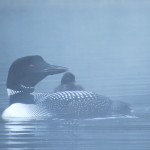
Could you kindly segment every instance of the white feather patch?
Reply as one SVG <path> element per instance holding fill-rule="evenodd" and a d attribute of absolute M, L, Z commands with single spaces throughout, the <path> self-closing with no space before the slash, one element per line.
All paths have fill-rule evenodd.
<path fill-rule="evenodd" d="M 21 91 L 17 91 L 10 89 L 7 88 L 7 92 L 9 97 L 12 95 L 17 94 L 23 92 Z"/>
<path fill-rule="evenodd" d="M 41 108 L 42 107 L 37 106 L 34 104 L 27 104 L 15 103 L 11 105 L 6 109 L 4 111 L 2 114 L 2 118 L 5 120 L 9 120 L 9 118 L 30 118 L 35 119 L 41 117 L 46 117 L 51 116 L 46 110 Z"/>

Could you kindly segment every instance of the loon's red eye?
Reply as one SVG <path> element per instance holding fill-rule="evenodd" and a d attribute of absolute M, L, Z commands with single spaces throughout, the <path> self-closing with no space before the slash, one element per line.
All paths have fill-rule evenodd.
<path fill-rule="evenodd" d="M 29 68 L 30 67 L 32 68 L 36 66 L 33 64 L 29 64 Z"/>

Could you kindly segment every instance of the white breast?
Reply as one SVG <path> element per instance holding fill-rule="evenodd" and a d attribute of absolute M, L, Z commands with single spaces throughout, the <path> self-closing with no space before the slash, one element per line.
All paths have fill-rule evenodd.
<path fill-rule="evenodd" d="M 43 110 L 41 107 L 37 106 L 34 104 L 25 104 L 19 103 L 15 103 L 13 104 L 3 111 L 5 112 L 2 113 L 2 117 L 4 120 L 8 120 L 12 118 L 27 118 L 36 119 L 40 117 L 47 117 L 51 115 L 43 108 Z"/>

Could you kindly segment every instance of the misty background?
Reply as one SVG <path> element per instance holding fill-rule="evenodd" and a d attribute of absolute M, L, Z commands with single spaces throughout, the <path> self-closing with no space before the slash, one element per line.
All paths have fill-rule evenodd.
<path fill-rule="evenodd" d="M 149 17 L 150 11 L 150 1 L 116 0 L 73 1 L 65 0 L 61 1 L 47 0 L 44 1 L 40 0 L 21 0 L 23 1 L 15 0 L 0 0 L 0 58 L 0 73 L 1 83 L 3 87 L 6 83 L 7 74 L 10 64 L 17 58 L 28 55 L 41 55 L 48 63 L 68 67 L 76 76 L 76 81 L 88 90 L 93 91 L 110 97 L 144 95 L 148 95 L 150 87 L 150 73 L 149 69 L 150 63 L 150 27 L 150 21 Z M 54 88 L 59 84 L 62 74 L 53 76 L 49 76 L 37 85 L 36 89 L 42 91 L 52 92 Z M 6 93 L 4 88 L 0 90 Z"/>

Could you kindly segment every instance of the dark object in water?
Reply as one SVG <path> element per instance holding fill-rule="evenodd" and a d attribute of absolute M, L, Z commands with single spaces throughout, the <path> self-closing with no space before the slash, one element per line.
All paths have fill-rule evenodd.
<path fill-rule="evenodd" d="M 75 75 L 74 74 L 70 72 L 66 72 L 62 77 L 61 82 L 61 84 L 55 88 L 54 92 L 69 91 L 81 91 L 85 89 L 80 85 L 76 84 L 75 77 Z"/>

